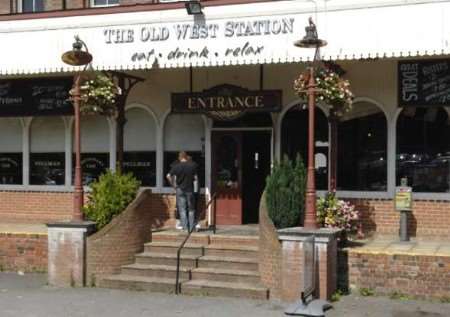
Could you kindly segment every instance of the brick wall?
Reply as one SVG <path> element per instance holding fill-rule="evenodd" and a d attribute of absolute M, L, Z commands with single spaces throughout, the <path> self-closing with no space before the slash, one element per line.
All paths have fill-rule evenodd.
<path fill-rule="evenodd" d="M 450 239 L 450 202 L 442 201 L 416 200 L 413 203 L 413 210 L 410 215 L 409 220 L 409 231 L 412 237 L 427 239 Z M 362 212 L 363 231 L 366 233 L 374 232 L 382 234 L 392 234 L 397 235 L 399 228 L 399 213 L 394 210 L 394 204 L 393 200 L 381 199 L 347 199 L 357 206 L 355 207 Z"/>
<path fill-rule="evenodd" d="M 270 297 L 273 299 L 281 299 L 282 296 L 281 291 L 281 269 L 282 265 L 281 261 L 282 253 L 281 243 L 280 243 L 276 229 L 268 215 L 265 200 L 265 194 L 263 194 L 260 201 L 259 220 L 259 269 L 262 283 L 268 288 L 270 289 Z"/>
<path fill-rule="evenodd" d="M 35 272 L 47 272 L 47 234 L 27 234 L 5 233 L 0 233 L 0 271 L 12 271 Z"/>
<path fill-rule="evenodd" d="M 157 216 L 153 213 L 152 204 L 153 200 L 152 195 L 150 190 L 143 190 L 136 198 L 124 211 L 98 232 L 87 238 L 87 281 L 88 285 L 93 285 L 102 276 L 119 272 L 122 265 L 134 262 L 134 255 L 143 250 L 144 243 L 151 240 L 151 229 Z"/>
<path fill-rule="evenodd" d="M 450 298 L 450 256 L 401 255 L 367 253 L 351 251 L 340 251 L 339 255 L 340 263 L 339 269 L 340 283 L 346 283 L 355 289 L 368 288 L 374 290 L 376 294 L 380 294 L 389 295 L 394 293 L 403 294 L 420 298 Z"/>
<path fill-rule="evenodd" d="M 47 192 L 25 191 L 0 191 L 0 216 L 1 222 L 24 223 L 45 223 L 59 221 L 70 220 L 73 207 L 73 194 L 69 192 Z"/>

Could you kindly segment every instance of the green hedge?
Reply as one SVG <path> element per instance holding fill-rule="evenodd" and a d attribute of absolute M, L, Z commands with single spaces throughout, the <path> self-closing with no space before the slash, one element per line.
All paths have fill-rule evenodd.
<path fill-rule="evenodd" d="M 300 155 L 298 155 L 294 163 L 285 156 L 282 161 L 274 164 L 272 172 L 266 179 L 266 200 L 269 216 L 272 220 L 275 226 L 280 229 L 283 228 L 297 226 L 303 222 L 305 197 L 306 177 L 306 170 Z"/>
<path fill-rule="evenodd" d="M 108 171 L 99 177 L 98 181 L 93 182 L 90 186 L 92 190 L 89 195 L 89 200 L 87 204 L 84 208 L 84 212 L 88 220 L 96 222 L 97 229 L 100 229 L 109 223 L 114 217 L 122 212 L 135 198 L 139 189 L 140 183 L 131 173 L 127 174 L 114 173 L 110 171 Z"/>

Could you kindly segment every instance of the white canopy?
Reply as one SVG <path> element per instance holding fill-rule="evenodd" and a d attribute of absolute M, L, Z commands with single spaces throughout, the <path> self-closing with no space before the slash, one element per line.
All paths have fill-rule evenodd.
<path fill-rule="evenodd" d="M 13 75 L 66 72 L 74 69 L 61 61 L 61 54 L 70 49 L 75 35 L 79 35 L 86 43 L 94 57 L 93 68 L 101 70 L 123 70 L 201 66 L 284 63 L 309 60 L 313 55 L 312 50 L 297 48 L 292 43 L 302 38 L 310 15 L 316 22 L 320 38 L 327 40 L 328 45 L 321 50 L 323 59 L 338 60 L 383 57 L 410 57 L 449 54 L 450 26 L 450 1 L 398 1 L 336 0 L 323 2 L 316 8 L 311 1 L 282 1 L 223 6 L 210 6 L 203 9 L 204 16 L 191 16 L 181 9 L 84 16 L 7 21 L 0 22 L 0 38 L 2 45 L 0 52 L 0 75 Z"/>

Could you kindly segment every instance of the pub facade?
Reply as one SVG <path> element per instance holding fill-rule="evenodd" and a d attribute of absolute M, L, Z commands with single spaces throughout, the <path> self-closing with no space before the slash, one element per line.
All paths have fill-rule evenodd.
<path fill-rule="evenodd" d="M 450 72 L 448 16 L 450 2 L 424 1 L 420 4 L 392 4 L 385 1 L 348 1 L 348 5 L 319 3 L 317 7 L 308 2 L 277 1 L 275 10 L 273 1 L 222 5 L 213 1 L 204 2 L 201 15 L 189 15 L 180 3 L 59 11 L 0 17 L 0 37 L 7 46 L 0 54 L 0 198 L 6 203 L 0 206 L 0 213 L 4 222 L 42 222 L 70 219 L 74 167 L 72 107 L 68 100 L 73 74 L 82 70 L 64 65 L 60 54 L 70 49 L 74 35 L 79 35 L 87 45 L 94 60 L 86 71 L 121 72 L 144 79 L 132 88 L 126 99 L 124 142 L 124 170 L 133 172 L 145 187 L 151 187 L 161 215 L 161 226 L 174 226 L 174 193 L 164 178 L 178 151 L 185 150 L 200 166 L 200 182 L 206 201 L 217 192 L 217 224 L 235 224 L 258 223 L 258 203 L 272 165 L 286 155 L 292 159 L 299 153 L 306 159 L 307 139 L 307 107 L 294 93 L 293 82 L 313 58 L 314 52 L 294 47 L 293 42 L 303 37 L 309 16 L 313 16 L 317 24 L 319 36 L 329 42 L 321 51 L 321 60 L 343 71 L 350 82 L 355 96 L 353 108 L 340 119 L 338 128 L 337 195 L 352 200 L 363 213 L 363 227 L 366 232 L 397 234 L 398 216 L 393 203 L 395 188 L 405 176 L 413 190 L 414 201 L 411 224 L 416 237 L 433 238 L 450 237 L 450 162 L 449 122 Z M 114 170 L 117 162 L 116 123 L 112 117 L 88 115 L 81 118 L 81 137 L 83 180 L 86 185 L 107 169 Z M 317 105 L 315 152 L 316 181 L 320 196 L 328 189 L 329 145 L 330 135 L 328 105 Z M 202 214 L 203 225 L 211 224 L 211 213 Z M 424 12 L 434 19 L 423 19 Z"/>

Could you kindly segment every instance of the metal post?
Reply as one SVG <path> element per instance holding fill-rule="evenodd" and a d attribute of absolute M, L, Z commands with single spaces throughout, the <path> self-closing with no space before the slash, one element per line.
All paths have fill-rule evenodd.
<path fill-rule="evenodd" d="M 336 114 L 332 110 L 329 117 L 330 127 L 330 140 L 329 144 L 330 148 L 329 155 L 330 153 L 329 166 L 329 192 L 336 192 L 337 182 L 337 136 L 338 130 L 337 128 L 338 122 Z"/>
<path fill-rule="evenodd" d="M 406 210 L 401 210 L 400 213 L 400 241 L 405 242 L 410 240 L 408 229 L 408 211 Z"/>
<path fill-rule="evenodd" d="M 75 169 L 74 192 L 74 206 L 72 218 L 73 221 L 82 221 L 83 219 L 82 206 L 83 208 L 83 196 L 82 173 L 81 161 L 80 122 L 80 74 L 76 74 L 74 79 L 73 102 L 74 106 L 75 126 L 74 134 L 75 148 Z"/>
<path fill-rule="evenodd" d="M 309 69 L 308 98 L 308 110 L 309 114 L 308 125 L 308 162 L 307 173 L 306 196 L 306 202 L 304 226 L 305 228 L 314 229 L 318 228 L 316 217 L 316 200 L 315 177 L 314 149 L 315 147 L 314 141 L 315 137 L 314 135 L 315 117 L 315 89 L 314 68 L 312 65 Z"/>

